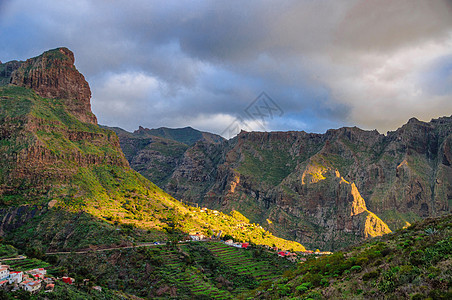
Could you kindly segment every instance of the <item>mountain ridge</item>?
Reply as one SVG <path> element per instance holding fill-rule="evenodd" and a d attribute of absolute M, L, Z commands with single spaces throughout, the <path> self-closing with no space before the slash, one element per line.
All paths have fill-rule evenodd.
<path fill-rule="evenodd" d="M 279 227 L 288 228 L 279 232 L 287 238 L 296 239 L 309 244 L 321 240 L 321 245 L 334 245 L 339 238 L 330 233 L 323 237 L 314 232 L 332 227 L 319 220 L 327 217 L 315 217 L 327 213 L 315 208 L 317 203 L 308 199 L 316 199 L 326 205 L 325 197 L 330 199 L 330 212 L 333 208 L 331 200 L 341 193 L 341 180 L 333 183 L 337 171 L 345 182 L 352 182 L 365 200 L 366 207 L 393 230 L 424 217 L 444 214 L 450 212 L 452 193 L 452 172 L 450 168 L 452 129 L 452 117 L 442 117 L 426 122 L 413 118 L 396 130 L 382 134 L 375 130 L 363 130 L 355 126 L 328 130 L 322 134 L 299 131 L 273 132 L 241 132 L 236 137 L 218 144 L 200 142 L 188 148 L 173 161 L 169 155 L 165 160 L 172 162 L 172 167 L 165 170 L 167 179 L 159 184 L 175 197 L 224 211 L 239 209 L 249 218 L 274 230 Z M 321 189 L 324 171 L 335 188 L 325 185 Z M 307 184 L 299 184 L 306 175 L 315 178 Z M 136 169 L 151 180 L 154 172 L 146 173 L 145 169 Z M 148 153 L 148 168 L 153 168 L 153 154 Z M 294 219 L 304 215 L 302 225 Z M 344 193 L 341 201 L 351 202 Z M 129 161 L 136 158 L 132 155 Z"/>

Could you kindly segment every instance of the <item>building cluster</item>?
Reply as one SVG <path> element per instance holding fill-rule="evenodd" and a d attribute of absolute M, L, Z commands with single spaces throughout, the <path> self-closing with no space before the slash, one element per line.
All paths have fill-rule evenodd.
<path fill-rule="evenodd" d="M 231 240 L 226 240 L 224 243 L 227 245 L 232 246 L 237 248 L 241 248 L 245 249 L 249 247 L 249 243 L 245 243 L 235 242 L 234 241 L 230 239 Z"/>
<path fill-rule="evenodd" d="M 9 287 L 14 291 L 20 289 L 22 289 L 32 293 L 38 291 L 44 286 L 46 290 L 53 291 L 54 286 L 53 281 L 54 279 L 46 277 L 46 270 L 43 268 L 38 268 L 26 271 L 11 271 L 9 265 L 0 265 L 0 287 L 4 288 Z"/>
<path fill-rule="evenodd" d="M 0 288 L 7 289 L 11 291 L 16 291 L 20 289 L 33 293 L 40 291 L 41 289 L 45 289 L 46 292 L 53 292 L 56 280 L 61 280 L 66 283 L 71 284 L 75 282 L 74 278 L 67 277 L 57 278 L 51 277 L 47 277 L 47 271 L 43 268 L 38 268 L 26 271 L 12 271 L 9 265 L 0 265 Z"/>
<path fill-rule="evenodd" d="M 208 239 L 208 237 L 203 234 L 199 232 L 190 232 L 189 235 L 189 240 L 194 241 L 202 241 Z"/>

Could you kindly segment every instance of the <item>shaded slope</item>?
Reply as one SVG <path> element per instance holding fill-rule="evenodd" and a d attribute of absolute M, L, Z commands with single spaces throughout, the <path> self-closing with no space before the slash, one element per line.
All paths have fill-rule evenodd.
<path fill-rule="evenodd" d="M 167 185 L 169 179 L 176 168 L 181 162 L 185 151 L 191 146 L 198 142 L 205 142 L 211 144 L 218 144 L 225 140 L 220 136 L 213 134 L 196 130 L 190 127 L 173 129 L 163 127 L 156 129 L 150 129 L 141 127 L 132 133 L 126 131 L 116 127 L 101 126 L 114 131 L 119 137 L 121 147 L 132 168 L 147 178 L 151 179 L 154 183 L 163 188 Z"/>

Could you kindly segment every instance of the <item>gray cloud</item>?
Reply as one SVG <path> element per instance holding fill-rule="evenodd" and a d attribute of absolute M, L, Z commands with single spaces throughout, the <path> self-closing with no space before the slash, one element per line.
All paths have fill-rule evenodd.
<path fill-rule="evenodd" d="M 284 109 L 284 116 L 267 122 L 267 130 L 302 130 L 319 132 L 331 127 L 355 125 L 384 132 L 399 126 L 412 116 L 425 120 L 452 113 L 451 69 L 450 50 L 452 46 L 452 2 L 447 0 L 351 1 L 197 1 L 97 1 L 17 0 L 4 2 L 0 7 L 0 31 L 3 41 L 0 45 L 1 60 L 24 59 L 59 46 L 67 46 L 75 52 L 77 66 L 90 82 L 93 93 L 93 109 L 101 123 L 133 130 L 140 125 L 151 127 L 166 126 L 191 126 L 219 133 L 230 124 L 261 91 L 265 91 Z"/>

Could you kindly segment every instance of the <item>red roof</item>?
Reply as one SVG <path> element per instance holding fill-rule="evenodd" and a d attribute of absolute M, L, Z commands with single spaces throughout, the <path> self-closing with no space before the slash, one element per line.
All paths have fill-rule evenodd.
<path fill-rule="evenodd" d="M 282 251 L 278 253 L 278 254 L 282 256 L 286 256 L 287 255 L 286 252 Z"/>
<path fill-rule="evenodd" d="M 249 245 L 249 243 L 242 243 L 242 248 L 247 248 Z"/>
<path fill-rule="evenodd" d="M 62 279 L 64 283 L 72 284 L 72 278 L 68 277 L 63 277 Z"/>

